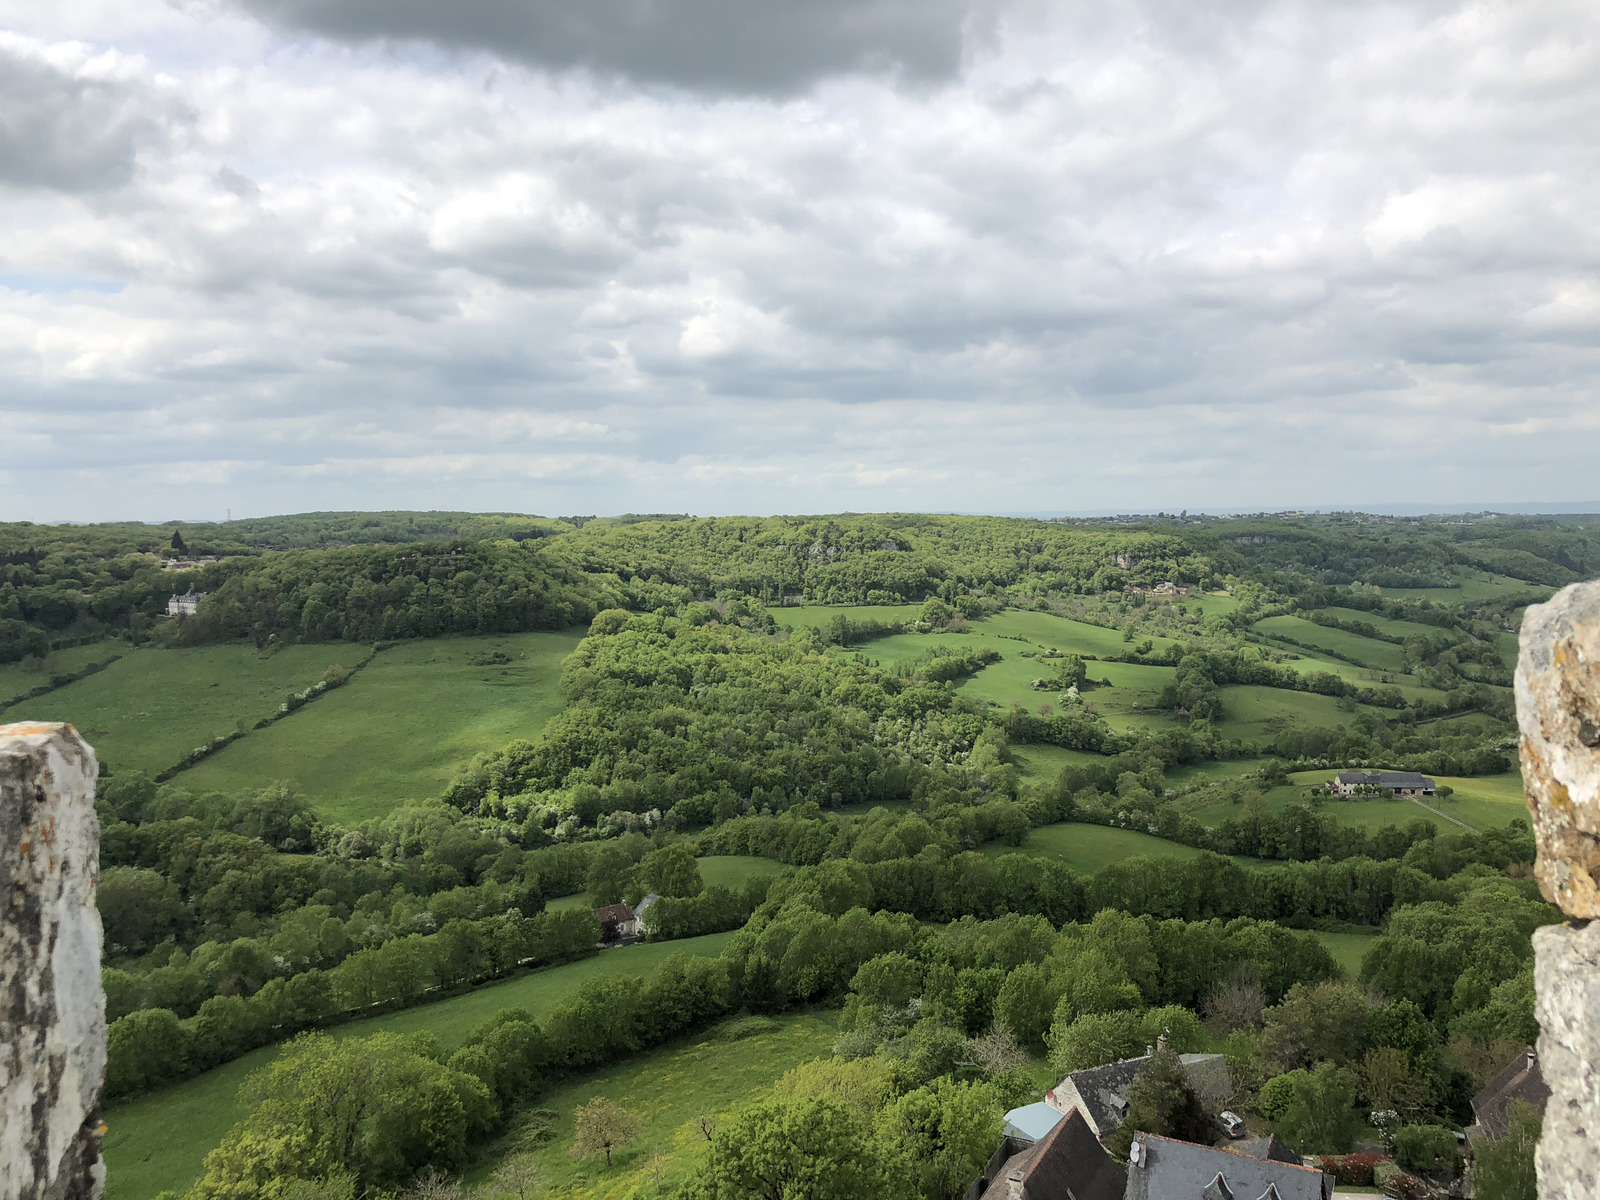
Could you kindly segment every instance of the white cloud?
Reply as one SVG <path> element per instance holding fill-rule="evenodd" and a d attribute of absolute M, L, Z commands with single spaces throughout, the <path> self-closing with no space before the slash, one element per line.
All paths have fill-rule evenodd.
<path fill-rule="evenodd" d="M 949 51 L 950 8 L 909 26 L 915 6 L 883 6 L 884 24 L 841 31 L 813 24 L 770 82 L 668 47 L 655 65 L 637 29 L 555 58 L 427 28 L 422 5 L 386 41 L 376 7 L 230 5 L 1 1 L 0 85 L 29 100 L 0 113 L 0 359 L 8 440 L 0 508 L 32 519 L 387 505 L 568 511 L 1121 508 L 1591 498 L 1599 360 L 1600 14 L 1564 3 L 1254 3 L 1207 15 L 1160 3 L 1059 7 L 1020 0 L 969 16 L 960 54 Z M 680 10 L 706 21 L 723 11 L 709 2 Z"/>

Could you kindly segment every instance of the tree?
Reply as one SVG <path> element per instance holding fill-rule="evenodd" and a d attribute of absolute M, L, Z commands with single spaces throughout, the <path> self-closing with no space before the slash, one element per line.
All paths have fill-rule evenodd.
<path fill-rule="evenodd" d="M 620 902 L 633 877 L 634 865 L 632 858 L 622 847 L 609 843 L 603 843 L 592 856 L 585 886 L 594 907 L 602 907 Z"/>
<path fill-rule="evenodd" d="M 1312 1070 L 1291 1072 L 1286 1099 L 1277 1122 L 1277 1132 L 1299 1154 L 1347 1152 L 1360 1126 L 1360 1119 L 1354 1108 L 1358 1083 L 1353 1075 L 1329 1062 L 1320 1062 Z M 1263 1104 L 1268 1091 L 1263 1087 Z"/>
<path fill-rule="evenodd" d="M 533 1155 L 521 1154 L 507 1158 L 490 1177 L 490 1188 L 493 1194 L 499 1196 L 513 1196 L 520 1200 L 526 1200 L 539 1189 L 542 1177 Z"/>
<path fill-rule="evenodd" d="M 611 1165 L 613 1151 L 625 1147 L 638 1136 L 640 1125 L 638 1118 L 626 1109 L 605 1097 L 598 1097 L 574 1110 L 576 1141 L 572 1151 L 573 1157 L 594 1158 L 604 1155 L 608 1170 Z"/>
<path fill-rule="evenodd" d="M 1177 1052 L 1169 1046 L 1160 1048 L 1139 1071 L 1127 1093 L 1127 1112 L 1122 1123 L 1106 1144 L 1108 1149 L 1120 1158 L 1126 1158 L 1134 1134 L 1139 1131 L 1209 1145 L 1216 1135 L 1214 1119 L 1190 1083 Z"/>
<path fill-rule="evenodd" d="M 1395 1132 L 1394 1152 L 1396 1164 L 1407 1172 L 1442 1181 L 1453 1179 L 1461 1171 L 1462 1159 L 1453 1131 L 1443 1126 L 1425 1124 L 1404 1126 Z"/>
<path fill-rule="evenodd" d="M 952 1200 L 961 1195 L 973 1178 L 979 1174 L 1000 1138 L 1001 1104 L 991 1087 L 941 1078 L 902 1097 L 884 1111 L 878 1126 L 895 1177 L 911 1182 L 914 1195 L 932 1200 Z"/>
<path fill-rule="evenodd" d="M 1364 1093 L 1371 1108 L 1380 1111 L 1392 1110 L 1405 1119 L 1413 1120 L 1430 1109 L 1434 1099 L 1434 1085 L 1429 1073 L 1421 1069 L 1402 1051 L 1393 1047 L 1381 1047 L 1368 1051 L 1359 1070 Z"/>
<path fill-rule="evenodd" d="M 141 953 L 160 941 L 183 915 L 183 904 L 178 888 L 169 880 L 156 871 L 125 866 L 110 866 L 102 872 L 97 888 L 97 904 L 101 914 L 107 946 L 127 952 Z"/>
<path fill-rule="evenodd" d="M 1280 1004 L 1266 1011 L 1262 1046 L 1287 1070 L 1325 1060 L 1343 1066 L 1360 1060 L 1366 1048 L 1369 1005 L 1359 986 L 1344 982 L 1324 982 L 1309 986 L 1296 982 Z"/>
<path fill-rule="evenodd" d="M 1126 1056 L 1141 1046 L 1138 1014 L 1127 1011 L 1080 1016 L 1069 1023 L 1056 1022 L 1046 1039 L 1049 1045 L 1051 1066 L 1060 1074 L 1107 1064 Z"/>
<path fill-rule="evenodd" d="M 1058 995 L 1044 969 L 1034 963 L 1023 963 L 1010 972 L 996 997 L 993 1010 L 996 1022 L 1009 1029 L 1016 1038 L 1027 1046 L 1038 1047 L 1050 1026 Z"/>
<path fill-rule="evenodd" d="M 1477 1194 L 1487 1200 L 1536 1200 L 1537 1186 L 1535 1167 L 1535 1152 L 1542 1125 L 1541 1113 L 1524 1101 L 1516 1100 L 1507 1109 L 1507 1132 L 1499 1139 L 1485 1139 L 1476 1144 L 1474 1156 Z"/>
<path fill-rule="evenodd" d="M 888 1183 L 873 1144 L 844 1102 L 826 1095 L 758 1104 L 716 1129 L 702 1174 L 684 1193 L 692 1200 L 749 1200 L 752 1196 L 772 1200 L 881 1200 Z"/>
<path fill-rule="evenodd" d="M 497 1113 L 494 1101 L 480 1080 L 444 1065 L 416 1041 L 390 1034 L 336 1040 L 324 1034 L 305 1034 L 288 1043 L 278 1059 L 249 1078 L 243 1092 L 251 1111 L 205 1159 L 205 1174 L 190 1193 L 194 1200 L 217 1200 L 258 1194 L 264 1180 L 324 1180 L 343 1173 L 353 1176 L 362 1193 L 390 1188 L 428 1168 L 457 1169 L 466 1162 L 469 1145 L 487 1133 Z"/>
<path fill-rule="evenodd" d="M 634 890 L 642 894 L 654 893 L 666 897 L 690 897 L 699 895 L 705 887 L 692 848 L 686 843 L 680 842 L 646 854 L 639 864 Z"/>

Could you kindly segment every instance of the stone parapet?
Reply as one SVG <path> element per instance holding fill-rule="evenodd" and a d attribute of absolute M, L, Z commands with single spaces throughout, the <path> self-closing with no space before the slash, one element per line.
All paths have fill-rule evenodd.
<path fill-rule="evenodd" d="M 0 725 L 0 891 L 5 909 L 0 919 L 0 1152 L 0 1200 L 100 1200 L 105 1172 L 100 1157 L 100 1098 L 106 1063 L 105 1003 L 100 980 L 101 924 L 95 900 L 100 833 L 93 805 L 97 767 L 95 754 L 70 725 L 56 724 Z"/>

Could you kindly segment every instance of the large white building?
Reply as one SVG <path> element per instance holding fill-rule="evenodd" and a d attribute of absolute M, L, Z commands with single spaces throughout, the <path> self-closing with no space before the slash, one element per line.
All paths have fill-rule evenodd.
<path fill-rule="evenodd" d="M 193 615 L 197 610 L 199 603 L 206 597 L 207 593 L 199 593 L 192 590 L 181 595 L 174 594 L 169 599 L 166 611 L 168 616 L 184 616 Z"/>

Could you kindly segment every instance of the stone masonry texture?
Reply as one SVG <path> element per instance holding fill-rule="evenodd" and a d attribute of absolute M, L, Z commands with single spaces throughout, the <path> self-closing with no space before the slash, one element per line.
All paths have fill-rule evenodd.
<path fill-rule="evenodd" d="M 1515 683 L 1523 775 L 1538 848 L 1536 872 L 1543 894 L 1570 918 L 1567 924 L 1542 928 L 1534 936 L 1540 1066 L 1550 1092 L 1537 1159 L 1539 1194 L 1544 1200 L 1596 1200 L 1600 1195 L 1600 925 L 1592 922 L 1600 913 L 1600 586 L 1600 582 L 1567 586 L 1546 604 L 1529 607 L 1524 621 Z"/>
<path fill-rule="evenodd" d="M 1546 604 L 1529 607 L 1523 624 L 1515 686 L 1521 736 L 1522 767 L 1539 851 L 1536 871 L 1544 896 L 1572 917 L 1600 917 L 1600 586 L 1599 582 L 1568 586 Z"/>
<path fill-rule="evenodd" d="M 0 725 L 0 896 L 5 907 L 0 923 L 0 1200 L 100 1200 L 105 1172 L 100 1157 L 100 1097 L 106 1062 L 105 1003 L 100 981 L 101 924 L 95 900 L 100 832 L 93 805 L 97 765 L 96 756 L 71 726 L 56 724 Z"/>

